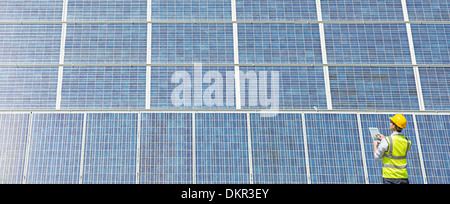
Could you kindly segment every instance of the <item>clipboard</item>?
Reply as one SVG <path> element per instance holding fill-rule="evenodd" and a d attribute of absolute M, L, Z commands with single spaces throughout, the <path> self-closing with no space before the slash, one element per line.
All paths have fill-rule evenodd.
<path fill-rule="evenodd" d="M 377 129 L 379 128 L 373 127 L 369 127 L 369 130 L 371 135 L 374 142 L 376 141 L 380 142 L 381 140 L 378 139 L 377 134 L 380 134 L 379 130 Z"/>

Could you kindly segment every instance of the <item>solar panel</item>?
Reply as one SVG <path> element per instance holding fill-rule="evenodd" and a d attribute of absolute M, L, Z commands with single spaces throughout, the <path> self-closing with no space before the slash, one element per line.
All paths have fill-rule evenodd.
<path fill-rule="evenodd" d="M 449 84 L 450 78 L 450 69 L 446 68 L 432 67 L 423 68 L 419 68 L 421 82 L 422 92 L 426 110 L 450 110 L 450 82 Z"/>
<path fill-rule="evenodd" d="M 238 113 L 195 113 L 195 126 L 196 184 L 218 184 L 222 183 L 239 184 L 250 183 L 248 144 L 247 119 L 246 114 Z"/>
<path fill-rule="evenodd" d="M 81 149 L 82 145 L 83 127 L 84 114 L 76 113 L 77 114 L 67 113 L 40 113 L 33 114 L 32 123 L 31 136 L 27 168 L 26 183 L 33 184 L 43 184 L 47 183 L 58 184 L 75 184 L 79 183 L 80 169 Z"/>
<path fill-rule="evenodd" d="M 140 156 L 139 175 L 140 183 L 182 183 L 189 184 L 193 183 L 193 177 L 192 122 L 192 114 L 188 113 L 142 113 L 141 118 L 140 147 Z"/>
<path fill-rule="evenodd" d="M 450 21 L 450 11 L 449 7 L 450 5 L 448 0 L 408 0 L 406 1 L 409 17 L 411 21 Z"/>
<path fill-rule="evenodd" d="M 33 64 L 58 64 L 59 61 L 61 38 L 61 25 L 10 25 L 6 24 L 2 25 L 0 23 L 0 62 L 2 65 Z"/>
<path fill-rule="evenodd" d="M 65 63 L 69 64 L 73 63 L 84 64 L 142 64 L 146 63 L 147 37 L 147 24 L 69 24 L 67 27 L 67 31 L 65 55 Z"/>
<path fill-rule="evenodd" d="M 304 144 L 302 128 L 302 114 L 282 114 L 278 114 L 274 117 L 261 117 L 261 114 L 250 114 L 251 132 L 251 142 L 253 163 L 253 182 L 257 184 L 260 183 L 307 183 L 307 179 Z"/>
<path fill-rule="evenodd" d="M 261 24 L 253 23 L 251 24 L 238 24 L 239 63 L 244 64 L 305 64 L 322 63 L 322 59 L 320 43 L 319 28 L 317 24 Z"/>
<path fill-rule="evenodd" d="M 323 67 L 272 67 L 266 66 L 264 67 L 240 67 L 240 84 L 241 104 L 243 109 L 270 109 L 274 110 L 281 109 L 315 109 L 313 108 L 323 109 L 327 108 L 325 91 Z"/>
<path fill-rule="evenodd" d="M 317 20 L 316 7 L 316 1 L 305 1 L 301 2 L 293 0 L 279 0 L 275 1 L 265 0 L 236 0 L 236 10 L 237 20 L 242 21 L 300 21 Z"/>
<path fill-rule="evenodd" d="M 162 63 L 166 64 L 175 63 L 221 63 L 234 63 L 233 38 L 233 33 L 232 24 L 196 24 L 186 23 L 184 24 L 152 24 L 152 34 L 151 49 L 152 63 Z"/>
<path fill-rule="evenodd" d="M 68 1 L 68 10 L 67 17 L 69 21 L 93 21 L 91 22 L 100 21 L 145 21 L 147 14 L 147 0 L 135 0 L 131 1 L 123 0 L 113 0 L 115 1 L 108 0 L 104 1 L 82 0 L 78 0 L 76 1 Z"/>
<path fill-rule="evenodd" d="M 344 0 L 320 0 L 321 5 L 323 20 L 340 21 L 402 21 L 405 19 L 403 17 L 401 1 L 380 0 L 374 1 L 366 1 Z"/>
<path fill-rule="evenodd" d="M 234 67 L 196 66 L 156 67 L 151 67 L 151 92 L 150 105 L 152 109 L 235 109 L 235 76 Z"/>
<path fill-rule="evenodd" d="M 61 109 L 144 109 L 145 105 L 146 67 L 130 67 L 64 67 L 64 73 L 62 85 L 62 92 Z"/>
<path fill-rule="evenodd" d="M 412 67 L 329 67 L 329 76 L 333 107 L 335 109 L 349 109 L 372 110 L 419 110 L 418 100 L 414 74 Z"/>
<path fill-rule="evenodd" d="M 450 37 L 448 33 L 450 32 L 450 24 L 430 24 L 424 25 L 416 24 L 412 24 L 411 27 L 414 44 L 415 53 L 418 64 L 450 64 L 450 52 L 448 48 L 450 44 Z"/>
<path fill-rule="evenodd" d="M 365 183 L 365 179 L 359 134 L 356 114 L 325 114 L 305 114 L 306 134 L 309 160 L 311 175 L 311 183 L 316 184 L 330 183 L 341 184 L 348 184 Z"/>
<path fill-rule="evenodd" d="M 0 113 L 0 184 L 19 184 L 23 182 L 24 167 L 26 154 L 27 139 L 29 132 L 29 121 L 30 113 L 21 113 L 17 114 L 13 113 Z"/>
<path fill-rule="evenodd" d="M 231 1 L 227 0 L 211 0 L 207 1 L 197 0 L 184 1 L 174 0 L 151 0 L 152 12 L 152 20 L 159 21 L 231 21 Z"/>
<path fill-rule="evenodd" d="M 411 64 L 411 58 L 406 30 L 406 26 L 401 24 L 324 24 L 327 56 L 328 63 L 333 64 Z"/>
<path fill-rule="evenodd" d="M 24 109 L 22 110 L 39 109 L 54 109 L 56 105 L 57 83 L 58 71 L 58 67 L 2 67 L 0 70 L 0 110 L 17 110 Z"/>
<path fill-rule="evenodd" d="M 35 22 L 40 21 L 60 21 L 62 17 L 63 1 L 59 0 L 33 1 L 27 1 L 5 0 L 0 1 L 0 22 L 13 21 L 31 21 Z"/>
<path fill-rule="evenodd" d="M 447 113 L 450 109 L 448 66 L 450 57 L 448 36 L 450 16 L 449 0 L 399 0 L 395 1 L 317 0 L 300 1 L 290 0 L 137 0 L 133 1 L 53 0 L 25 1 L 1 0 L 0 6 L 0 183 L 291 183 L 381 183 L 380 162 L 372 162 L 371 141 L 366 136 L 368 126 L 379 126 L 387 134 L 385 118 L 394 112 L 404 112 L 410 124 L 404 132 L 414 143 L 408 159 L 408 169 L 412 183 L 448 183 L 445 138 L 449 131 Z"/>
<path fill-rule="evenodd" d="M 392 131 L 389 130 L 390 121 L 389 117 L 391 117 L 395 114 L 360 114 L 361 126 L 361 130 L 364 143 L 365 155 L 366 159 L 369 183 L 383 183 L 382 178 L 382 160 L 378 161 L 374 160 L 372 139 L 370 135 L 369 127 L 377 127 L 382 135 L 388 136 L 392 134 Z M 412 145 L 407 155 L 407 163 L 408 179 L 411 184 L 423 184 L 424 182 L 420 161 L 419 153 L 418 148 L 419 143 L 417 141 L 416 137 L 414 120 L 412 115 L 408 114 L 403 114 L 408 121 L 407 126 L 404 130 L 402 130 L 401 134 L 411 140 Z"/>
<path fill-rule="evenodd" d="M 450 150 L 449 142 L 450 138 L 449 130 L 450 126 L 449 122 L 450 120 L 450 115 L 416 115 L 419 136 L 422 149 L 422 152 L 427 181 L 428 184 L 450 184 L 450 156 L 448 153 Z"/>
<path fill-rule="evenodd" d="M 137 113 L 87 113 L 86 124 L 84 159 L 82 182 L 85 184 L 98 183 L 121 184 L 136 183 L 136 166 L 137 144 Z"/>

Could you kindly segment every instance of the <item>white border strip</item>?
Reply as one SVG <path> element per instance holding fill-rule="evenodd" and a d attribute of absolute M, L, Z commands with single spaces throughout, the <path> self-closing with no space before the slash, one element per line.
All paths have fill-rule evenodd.
<path fill-rule="evenodd" d="M 234 54 L 235 74 L 235 85 L 236 109 L 241 109 L 241 102 L 240 83 L 240 69 L 238 63 L 239 65 L 239 55 L 238 34 L 237 16 L 236 11 L 236 0 L 231 0 L 232 12 L 233 32 L 233 42 Z"/>
<path fill-rule="evenodd" d="M 152 10 L 152 4 L 151 0 L 147 0 L 147 21 L 150 23 L 147 23 L 147 45 L 146 50 L 147 48 L 146 64 L 147 62 L 146 69 L 146 81 L 145 100 L 145 109 L 150 109 L 151 83 L 151 66 L 148 64 L 151 64 L 151 53 L 152 33 L 152 26 L 151 22 Z"/>
<path fill-rule="evenodd" d="M 328 24 L 403 24 L 407 23 L 416 24 L 450 24 L 450 21 L 386 21 L 370 21 L 352 20 L 347 21 L 339 20 L 341 21 L 331 20 L 320 21 L 314 20 L 303 21 L 285 20 L 274 20 L 272 21 L 236 21 L 236 23 L 241 24 L 317 24 L 321 23 Z M 211 20 L 212 21 L 204 20 L 200 21 L 192 20 L 177 21 L 163 20 L 149 21 L 129 20 L 127 21 L 67 21 L 66 24 L 145 24 L 149 23 L 156 24 L 229 24 L 234 22 L 231 20 L 225 20 L 221 21 Z M 0 25 L 26 24 L 28 25 L 30 24 L 35 25 L 62 24 L 62 21 L 1 21 Z"/>
<path fill-rule="evenodd" d="M 329 74 L 328 66 L 323 66 L 325 88 L 327 103 L 327 109 L 331 110 L 332 109 L 332 102 L 330 85 Z M 319 28 L 322 56 L 322 63 L 324 64 L 328 64 L 327 60 L 327 56 L 324 29 L 324 25 L 323 23 L 319 23 Z M 322 21 L 322 17 L 321 4 L 320 0 L 316 0 L 316 5 L 318 21 L 320 22 Z"/>
<path fill-rule="evenodd" d="M 420 75 L 418 66 L 414 66 L 413 69 L 415 78 L 415 82 L 416 86 L 417 94 L 419 105 L 419 109 L 423 111 L 424 109 L 425 111 L 423 96 L 422 90 L 421 83 Z M 409 26 L 409 24 L 406 25 Z"/>
<path fill-rule="evenodd" d="M 368 174 L 367 167 L 366 159 L 365 154 L 364 140 L 363 139 L 362 128 L 360 116 L 360 113 L 357 113 L 357 120 L 359 133 L 360 143 L 361 150 L 363 163 L 364 170 L 365 182 L 367 184 L 369 184 Z"/>
<path fill-rule="evenodd" d="M 57 89 L 56 106 L 56 110 L 60 110 L 61 109 L 62 91 L 63 71 L 64 67 L 63 66 L 59 66 L 58 69 L 58 74 Z"/>
<path fill-rule="evenodd" d="M 83 174 L 84 160 L 85 142 L 86 128 L 86 124 L 87 116 L 86 118 L 87 113 L 85 111 L 83 118 L 84 116 L 83 123 L 82 141 L 80 161 L 80 163 L 79 184 L 82 184 L 83 180 Z"/>
<path fill-rule="evenodd" d="M 192 173 L 193 179 L 192 177 L 193 183 L 194 184 L 196 184 L 196 147 L 195 130 L 195 112 L 193 112 L 192 115 L 192 156 L 193 154 L 192 163 Z"/>
<path fill-rule="evenodd" d="M 246 114 L 247 118 L 247 123 L 248 141 L 248 147 L 249 165 L 249 170 L 250 184 L 253 184 L 253 173 L 252 152 L 252 148 L 251 141 L 252 143 L 251 136 L 251 132 L 250 117 L 250 113 L 248 113 Z"/>
<path fill-rule="evenodd" d="M 237 21 L 237 17 L 236 6 L 236 0 L 231 0 L 231 4 L 232 10 L 231 9 L 232 15 L 232 21 L 235 22 Z"/>
<path fill-rule="evenodd" d="M 250 67 L 256 67 L 254 66 L 263 67 L 321 67 L 325 66 L 334 67 L 366 67 L 370 68 L 375 67 L 411 67 L 415 66 L 422 67 L 433 67 L 450 68 L 450 64 L 419 64 L 415 65 L 409 64 L 323 64 L 319 63 L 309 64 L 268 64 L 264 63 L 252 64 L 247 64 L 223 63 L 225 64 L 202 63 L 202 66 L 206 67 L 210 66 L 231 67 L 235 66 Z M 24 67 L 26 68 L 31 66 L 34 67 L 49 67 L 68 66 L 75 67 L 73 66 L 84 67 L 122 67 L 131 66 L 138 67 L 153 66 L 172 67 L 176 67 L 195 66 L 195 64 L 189 63 L 170 63 L 164 64 L 156 63 L 148 64 L 144 63 L 140 64 L 139 63 L 125 64 L 106 64 L 108 63 L 100 64 L 84 64 L 80 63 L 72 64 L 61 64 L 18 64 L 10 65 L 0 64 L 0 68 L 4 67 L 8 68 L 12 67 Z"/>
<path fill-rule="evenodd" d="M 304 146 L 305 160 L 307 176 L 307 183 L 310 184 L 311 184 L 310 168 L 309 161 L 308 147 L 307 142 L 306 126 L 305 115 L 306 114 L 302 113 L 302 126 L 303 136 Z"/>
<path fill-rule="evenodd" d="M 65 53 L 65 49 L 67 32 L 67 20 L 68 0 L 63 0 L 62 21 L 61 41 L 60 46 L 60 53 L 59 64 L 64 64 Z M 61 97 L 62 89 L 63 75 L 63 71 L 64 67 L 63 66 L 59 66 L 58 71 L 57 91 L 56 104 L 56 108 L 58 111 L 61 107 L 61 101 L 62 95 Z"/>
<path fill-rule="evenodd" d="M 407 23 L 406 24 L 406 28 L 409 45 L 410 52 L 412 65 L 417 65 L 416 57 L 415 52 L 412 34 L 411 25 L 409 22 L 409 17 L 407 7 L 406 0 L 401 0 L 402 7 L 404 19 Z M 425 110 L 423 98 L 423 96 L 421 84 L 420 75 L 419 71 L 418 66 L 413 66 L 414 74 L 415 78 L 416 88 L 418 96 L 419 109 L 421 110 Z"/>
<path fill-rule="evenodd" d="M 137 124 L 137 144 L 136 161 L 136 184 L 139 184 L 140 180 L 139 174 L 140 172 L 140 147 L 141 129 L 141 114 L 139 111 L 138 115 Z"/>
<path fill-rule="evenodd" d="M 420 140 L 418 129 L 417 123 L 416 120 L 416 114 L 412 114 L 413 116 L 414 128 L 415 126 L 416 141 L 418 149 L 419 156 L 421 167 L 422 174 L 423 178 L 424 184 L 427 184 L 426 171 L 425 172 L 424 160 L 422 154 L 422 152 Z"/>
<path fill-rule="evenodd" d="M 29 116 L 29 122 L 27 139 L 26 150 L 25 159 L 23 175 L 23 179 L 22 183 L 25 184 L 26 184 L 27 180 L 27 174 L 28 164 L 29 154 L 31 139 L 31 135 L 32 123 L 33 113 L 31 112 Z"/>
<path fill-rule="evenodd" d="M 222 109 L 218 110 L 210 109 L 191 109 L 193 110 L 181 109 L 178 110 L 174 109 L 167 109 L 137 110 L 122 110 L 118 109 L 110 110 L 96 110 L 91 110 L 0 110 L 0 114 L 23 113 L 89 113 L 140 113 L 138 112 L 147 113 L 248 113 L 272 113 L 270 114 L 279 113 L 311 113 L 315 114 L 320 113 L 343 114 L 355 114 L 359 113 L 364 114 L 397 114 L 398 112 L 402 112 L 402 114 L 432 115 L 450 115 L 450 111 L 419 111 L 397 110 L 385 110 L 381 111 L 367 110 L 305 110 L 274 110 L 266 109 L 262 110 L 256 109 L 244 109 L 240 110 L 234 109 Z"/>

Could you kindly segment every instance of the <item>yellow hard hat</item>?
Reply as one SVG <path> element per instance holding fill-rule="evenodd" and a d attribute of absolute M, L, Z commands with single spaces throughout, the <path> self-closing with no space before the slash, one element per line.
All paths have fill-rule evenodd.
<path fill-rule="evenodd" d="M 402 129 L 405 129 L 406 125 L 407 125 L 407 121 L 405 117 L 401 114 L 396 114 L 395 116 L 391 117 L 389 117 L 393 123 Z"/>

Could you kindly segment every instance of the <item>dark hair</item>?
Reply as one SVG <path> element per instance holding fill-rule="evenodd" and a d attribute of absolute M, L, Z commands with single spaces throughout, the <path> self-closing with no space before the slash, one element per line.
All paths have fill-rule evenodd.
<path fill-rule="evenodd" d="M 401 132 L 402 130 L 402 128 L 398 127 L 392 120 L 390 121 L 393 125 L 394 123 L 395 128 L 397 132 Z"/>
<path fill-rule="evenodd" d="M 394 122 L 394 125 L 396 129 L 397 132 L 401 132 L 402 130 L 402 128 L 398 127 Z"/>

